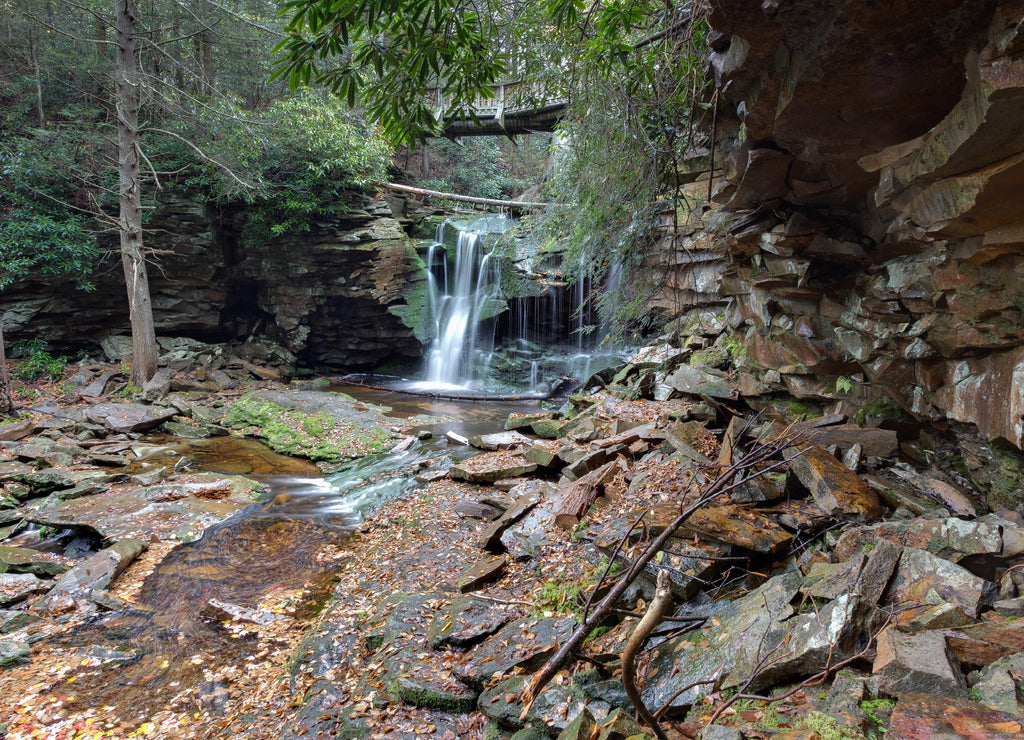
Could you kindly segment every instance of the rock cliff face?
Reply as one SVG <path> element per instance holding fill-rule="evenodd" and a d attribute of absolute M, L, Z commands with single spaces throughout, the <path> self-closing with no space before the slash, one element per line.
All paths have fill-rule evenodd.
<path fill-rule="evenodd" d="M 733 300 L 725 318 L 742 337 L 755 378 L 764 390 L 785 389 L 799 396 L 826 396 L 839 377 L 861 378 L 921 418 L 948 418 L 976 423 L 985 434 L 1024 445 L 1024 127 L 1024 3 L 977 0 L 790 2 L 784 0 L 713 0 L 711 58 L 716 84 L 731 108 L 718 132 L 727 153 L 714 199 L 730 214 L 723 247 L 728 255 L 719 290 Z"/>
<path fill-rule="evenodd" d="M 148 243 L 154 252 L 149 268 L 157 335 L 188 336 L 206 341 L 227 341 L 255 335 L 269 337 L 294 352 L 300 365 L 343 369 L 371 367 L 387 360 L 420 357 L 426 336 L 420 324 L 426 319 L 426 268 L 387 203 L 352 194 L 345 217 L 317 224 L 308 232 L 287 233 L 268 242 L 248 242 L 241 237 L 245 216 L 241 211 L 220 210 L 181 196 L 165 196 L 148 223 Z M 87 294 L 62 284 L 25 283 L 3 294 L 2 309 L 7 340 L 41 336 L 63 352 L 67 348 L 94 349 L 105 335 L 129 333 L 127 302 L 116 244 L 109 244 L 109 253 L 95 276 L 96 290 Z"/>

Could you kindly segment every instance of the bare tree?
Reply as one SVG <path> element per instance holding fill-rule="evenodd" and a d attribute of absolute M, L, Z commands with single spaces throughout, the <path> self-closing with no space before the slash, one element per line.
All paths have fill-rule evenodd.
<path fill-rule="evenodd" d="M 136 51 L 136 0 L 116 0 L 115 30 L 116 34 L 116 113 L 118 140 L 119 206 L 118 223 L 122 261 L 127 287 L 133 343 L 131 382 L 139 387 L 153 377 L 157 369 L 157 347 L 143 243 L 139 133 L 139 114 L 141 94 L 140 72 Z"/>

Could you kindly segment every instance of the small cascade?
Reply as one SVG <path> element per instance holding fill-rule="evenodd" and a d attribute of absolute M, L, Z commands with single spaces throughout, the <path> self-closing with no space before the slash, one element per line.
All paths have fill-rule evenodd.
<path fill-rule="evenodd" d="M 454 227 L 449 221 L 439 225 L 434 244 L 429 247 L 427 255 L 430 276 L 429 287 L 429 303 L 434 323 L 434 338 L 428 350 L 425 379 L 416 386 L 424 390 L 464 389 L 476 386 L 486 373 L 494 342 L 493 323 L 486 320 L 494 317 L 504 305 L 500 287 L 500 266 L 488 250 L 487 235 L 507 231 L 511 222 L 506 216 L 487 216 L 458 228 L 454 246 L 455 258 L 452 266 L 446 244 L 447 230 Z"/>

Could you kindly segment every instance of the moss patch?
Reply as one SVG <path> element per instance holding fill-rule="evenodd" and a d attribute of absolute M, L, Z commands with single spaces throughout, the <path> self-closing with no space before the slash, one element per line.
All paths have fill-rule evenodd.
<path fill-rule="evenodd" d="M 257 392 L 248 395 L 232 404 L 226 411 L 225 424 L 250 436 L 262 438 L 271 448 L 280 453 L 306 458 L 328 466 L 373 453 L 386 451 L 393 446 L 395 435 L 384 425 L 383 416 L 363 404 L 357 404 L 348 395 L 331 393 L 300 394 L 322 396 L 316 400 L 332 402 L 315 404 L 303 403 L 306 399 L 299 399 L 278 394 L 280 398 Z"/>

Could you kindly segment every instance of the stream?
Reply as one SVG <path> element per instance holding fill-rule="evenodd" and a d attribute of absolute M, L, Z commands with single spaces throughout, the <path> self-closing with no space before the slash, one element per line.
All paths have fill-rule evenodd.
<path fill-rule="evenodd" d="M 84 664 L 96 664 L 93 670 L 79 671 L 70 708 L 109 706 L 123 721 L 141 722 L 163 707 L 215 712 L 226 696 L 224 687 L 210 679 L 212 666 L 255 666 L 252 650 L 256 635 L 230 626 L 232 616 L 266 625 L 282 618 L 280 613 L 259 606 L 275 591 L 303 595 L 288 611 L 299 617 L 312 615 L 330 592 L 333 574 L 345 560 L 344 541 L 363 518 L 386 502 L 426 486 L 414 477 L 421 470 L 445 467 L 478 451 L 448 443 L 443 434 L 450 430 L 469 435 L 500 430 L 509 412 L 537 410 L 537 403 L 455 402 L 389 395 L 385 392 L 333 386 L 361 400 L 391 406 L 390 416 L 403 420 L 422 415 L 451 417 L 446 421 L 424 425 L 434 435 L 399 453 L 368 456 L 324 477 L 308 462 L 278 455 L 254 440 L 223 437 L 200 440 L 166 440 L 159 454 L 171 459 L 190 458 L 196 469 L 245 475 L 266 485 L 262 499 L 206 530 L 199 539 L 174 547 L 146 579 L 129 609 L 101 614 L 56 639 L 58 645 L 75 649 Z"/>

